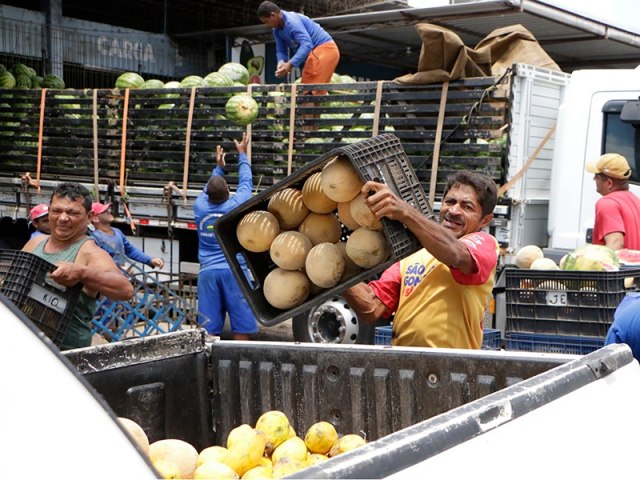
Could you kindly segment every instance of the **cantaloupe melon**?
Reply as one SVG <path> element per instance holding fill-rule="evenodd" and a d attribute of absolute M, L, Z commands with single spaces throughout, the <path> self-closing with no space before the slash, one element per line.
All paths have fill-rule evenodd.
<path fill-rule="evenodd" d="M 340 250 L 342 252 L 345 259 L 345 268 L 342 276 L 341 281 L 345 280 L 361 272 L 361 268 L 346 254 L 346 242 L 341 241 L 335 244 Z"/>
<path fill-rule="evenodd" d="M 322 188 L 325 194 L 331 199 L 337 202 L 344 202 L 352 200 L 360 191 L 364 184 L 355 168 L 347 156 L 337 156 L 326 164 L 323 168 L 321 179 Z"/>
<path fill-rule="evenodd" d="M 539 246 L 533 245 L 526 245 L 519 249 L 515 257 L 515 261 L 516 265 L 520 268 L 526 269 L 530 268 L 531 264 L 536 260 L 545 256 Z"/>
<path fill-rule="evenodd" d="M 260 210 L 255 210 L 244 215 L 236 227 L 236 236 L 241 246 L 252 252 L 263 252 L 269 250 L 272 242 L 280 232 L 280 228 L 279 223 L 276 217 L 268 211 Z"/>
<path fill-rule="evenodd" d="M 362 227 L 352 232 L 347 240 L 346 245 L 346 254 L 359 266 L 366 269 L 371 268 L 385 261 L 390 256 L 390 248 L 384 235 L 380 232 L 375 230 L 370 230 Z"/>
<path fill-rule="evenodd" d="M 381 222 L 373 213 L 366 204 L 364 196 L 360 192 L 349 204 L 350 213 L 354 221 L 360 226 L 372 230 L 381 230 L 382 226 Z"/>
<path fill-rule="evenodd" d="M 303 196 L 300 190 L 293 188 L 286 188 L 275 193 L 270 199 L 268 203 L 267 210 L 277 218 L 281 229 L 286 230 L 294 229 L 299 225 L 309 212 L 303 201 Z"/>
<path fill-rule="evenodd" d="M 296 231 L 285 231 L 278 235 L 271 244 L 270 251 L 270 256 L 272 260 L 277 266 L 286 270 L 299 270 L 304 266 L 307 255 L 313 246 L 312 242 L 307 236 L 300 232 Z"/>
<path fill-rule="evenodd" d="M 149 460 L 153 463 L 159 460 L 164 460 L 175 463 L 179 468 L 179 478 L 184 479 L 189 479 L 193 478 L 197 463 L 198 453 L 196 449 L 189 443 L 178 439 L 164 439 L 151 443 L 149 447 Z"/>
<path fill-rule="evenodd" d="M 532 262 L 529 268 L 533 270 L 559 270 L 559 267 L 552 259 L 543 257 L 535 260 Z"/>
<path fill-rule="evenodd" d="M 128 418 L 122 417 L 117 417 L 117 420 L 122 427 L 129 433 L 135 442 L 138 446 L 144 453 L 148 455 L 149 451 L 149 442 L 148 438 L 146 434 L 140 425 L 134 421 Z"/>
<path fill-rule="evenodd" d="M 284 310 L 292 308 L 304 302 L 308 298 L 310 287 L 310 282 L 307 276 L 303 273 L 299 271 L 285 270 L 279 267 L 272 270 L 264 279 L 264 294 L 265 298 L 269 304 L 276 308 Z"/>
<path fill-rule="evenodd" d="M 324 214 L 332 212 L 337 208 L 337 202 L 327 197 L 322 188 L 321 179 L 321 172 L 316 172 L 306 179 L 302 189 L 302 194 L 303 202 L 310 211 Z"/>
<path fill-rule="evenodd" d="M 343 254 L 339 247 L 332 243 L 325 242 L 314 246 L 307 256 L 305 264 L 305 270 L 310 280 L 315 284 L 324 288 L 330 288 L 334 286 L 341 280 L 346 264 Z"/>
<path fill-rule="evenodd" d="M 360 227 L 360 225 L 353 218 L 350 211 L 350 207 L 351 201 L 347 202 L 341 202 L 337 204 L 337 214 L 340 221 L 344 226 L 350 230 L 354 230 Z"/>
<path fill-rule="evenodd" d="M 313 245 L 325 242 L 334 243 L 340 240 L 342 232 L 340 222 L 334 214 L 319 214 L 311 211 L 299 226 L 298 231 L 306 235 L 311 241 Z"/>

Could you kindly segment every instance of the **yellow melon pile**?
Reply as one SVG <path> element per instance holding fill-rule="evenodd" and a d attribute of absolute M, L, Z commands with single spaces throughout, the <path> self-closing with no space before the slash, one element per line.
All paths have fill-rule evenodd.
<path fill-rule="evenodd" d="M 241 218 L 236 228 L 236 236 L 241 246 L 249 252 L 268 252 L 275 266 L 264 279 L 264 294 L 268 303 L 278 309 L 287 310 L 303 303 L 311 296 L 332 287 L 365 269 L 373 268 L 388 259 L 391 252 L 380 222 L 366 205 L 361 190 L 363 183 L 349 159 L 343 156 L 337 156 L 326 163 L 322 170 L 311 174 L 304 181 L 301 188 L 288 187 L 278 191 L 269 198 L 267 209 L 251 211 Z M 341 241 L 342 225 L 352 231 L 346 242 Z"/>
<path fill-rule="evenodd" d="M 280 478 L 321 462 L 331 457 L 347 452 L 365 444 L 364 438 L 355 434 L 348 434 L 340 437 L 332 424 L 325 421 L 317 422 L 308 429 L 304 438 L 297 436 L 287 416 L 283 412 L 272 410 L 261 415 L 254 426 L 244 424 L 232 429 L 227 438 L 226 446 L 210 446 L 199 452 L 191 445 L 183 440 L 173 439 L 164 439 L 149 444 L 140 426 L 128 419 L 119 419 L 121 423 L 132 435 L 161 477 L 167 479 L 263 479 Z"/>

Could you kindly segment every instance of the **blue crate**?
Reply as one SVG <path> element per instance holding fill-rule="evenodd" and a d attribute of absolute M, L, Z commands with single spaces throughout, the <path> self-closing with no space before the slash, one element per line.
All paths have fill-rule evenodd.
<path fill-rule="evenodd" d="M 483 334 L 483 340 L 482 349 L 493 350 L 501 348 L 501 334 L 500 330 L 494 329 L 484 329 Z M 392 326 L 381 326 L 375 328 L 375 332 L 374 341 L 375 345 L 391 345 L 392 331 Z"/>
<path fill-rule="evenodd" d="M 375 328 L 374 341 L 375 345 L 391 345 L 392 331 L 392 326 L 381 326 Z"/>
<path fill-rule="evenodd" d="M 600 337 L 570 336 L 516 332 L 505 331 L 506 349 L 511 350 L 551 353 L 561 353 L 583 355 L 590 353 L 604 346 L 604 338 Z"/>
<path fill-rule="evenodd" d="M 501 335 L 501 331 L 498 329 L 491 329 L 485 328 L 483 331 L 483 338 L 482 349 L 489 350 L 497 350 L 501 349 L 502 344 Z"/>

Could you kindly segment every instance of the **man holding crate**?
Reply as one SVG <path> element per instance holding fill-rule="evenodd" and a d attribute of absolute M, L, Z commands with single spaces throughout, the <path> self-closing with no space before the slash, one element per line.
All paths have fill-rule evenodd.
<path fill-rule="evenodd" d="M 66 287 L 72 287 L 81 282 L 83 288 L 76 305 L 72 321 L 60 346 L 62 350 L 91 346 L 91 322 L 94 316 L 96 307 L 96 297 L 101 294 L 115 300 L 129 300 L 133 295 L 133 287 L 106 251 L 102 249 L 85 233 L 93 215 L 91 211 L 92 201 L 91 193 L 82 185 L 75 183 L 61 183 L 53 193 L 49 207 L 49 217 L 52 234 L 35 237 L 25 244 L 23 251 L 30 252 L 57 266 L 51 274 L 52 280 Z"/>
<path fill-rule="evenodd" d="M 371 323 L 394 314 L 392 337 L 392 345 L 430 347 L 479 349 L 482 345 L 484 313 L 494 285 L 499 246 L 495 238 L 482 230 L 491 222 L 497 199 L 497 189 L 492 179 L 478 173 L 462 171 L 450 178 L 445 189 L 438 223 L 426 218 L 420 211 L 398 197 L 386 185 L 370 181 L 363 186 L 362 191 L 367 198 L 366 203 L 378 219 L 384 217 L 401 222 L 413 233 L 424 248 L 388 268 L 377 281 L 358 284 L 343 292 L 343 296 L 364 322 Z"/>

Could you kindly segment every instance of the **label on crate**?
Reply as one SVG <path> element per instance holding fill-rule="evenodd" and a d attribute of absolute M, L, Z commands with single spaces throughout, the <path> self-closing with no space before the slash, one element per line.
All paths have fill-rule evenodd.
<path fill-rule="evenodd" d="M 566 291 L 546 291 L 546 304 L 549 306 L 560 307 L 564 307 L 568 306 L 568 299 Z"/>
<path fill-rule="evenodd" d="M 67 304 L 67 299 L 36 284 L 33 284 L 28 296 L 32 299 L 37 301 L 45 306 L 62 314 L 65 312 Z"/>

